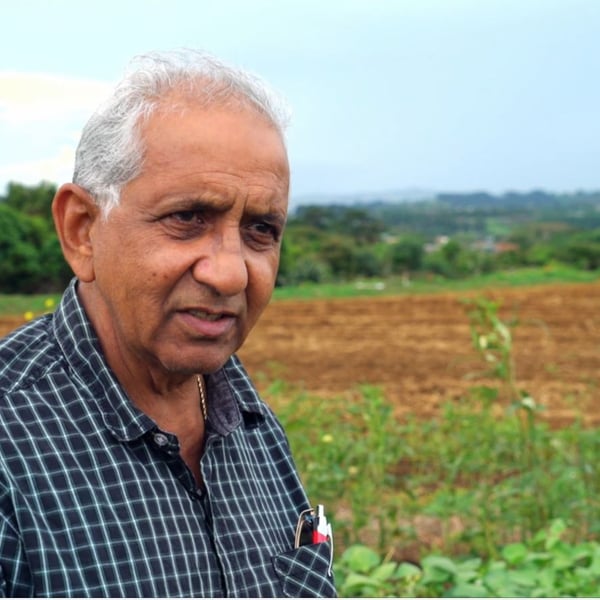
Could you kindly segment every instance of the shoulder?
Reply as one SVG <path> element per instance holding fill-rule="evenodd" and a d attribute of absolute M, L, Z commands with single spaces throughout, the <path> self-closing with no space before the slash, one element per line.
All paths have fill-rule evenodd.
<path fill-rule="evenodd" d="M 45 315 L 14 331 L 0 341 L 0 395 L 28 385 L 39 377 L 56 363 L 59 354 L 58 349 L 52 334 L 52 315 Z"/>

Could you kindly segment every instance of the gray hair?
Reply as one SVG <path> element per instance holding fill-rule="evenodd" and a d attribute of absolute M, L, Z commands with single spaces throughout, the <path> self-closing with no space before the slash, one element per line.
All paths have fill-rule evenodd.
<path fill-rule="evenodd" d="M 251 108 L 259 113 L 283 135 L 289 119 L 288 109 L 283 100 L 260 79 L 254 75 L 229 65 L 202 51 L 186 50 L 147 53 L 134 58 L 129 69 L 110 97 L 92 116 L 84 127 L 76 152 L 73 182 L 84 188 L 92 195 L 106 217 L 112 208 L 119 204 L 122 187 L 141 173 L 143 164 L 144 148 L 140 127 L 158 107 L 162 107 L 170 93 L 177 91 L 184 94 L 185 100 L 201 106 L 236 104 Z"/>

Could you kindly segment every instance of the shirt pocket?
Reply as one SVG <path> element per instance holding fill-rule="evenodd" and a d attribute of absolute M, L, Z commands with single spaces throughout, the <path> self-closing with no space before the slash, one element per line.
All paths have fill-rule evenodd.
<path fill-rule="evenodd" d="M 330 567 L 332 547 L 328 541 L 322 543 L 305 545 L 273 557 L 274 568 L 280 579 L 285 597 L 337 597 L 335 586 Z"/>

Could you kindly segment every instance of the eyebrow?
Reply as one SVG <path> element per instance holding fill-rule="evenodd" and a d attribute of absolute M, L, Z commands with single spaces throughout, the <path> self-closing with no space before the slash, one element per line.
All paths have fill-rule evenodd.
<path fill-rule="evenodd" d="M 235 202 L 234 200 L 228 200 L 224 198 L 212 199 L 193 197 L 183 197 L 173 202 L 172 210 L 177 211 L 206 211 L 220 214 L 229 211 Z M 285 226 L 287 219 L 285 211 L 252 209 L 244 212 L 243 220 L 263 220 L 271 224 L 276 225 L 282 228 Z"/>
<path fill-rule="evenodd" d="M 175 210 L 192 211 L 210 211 L 219 213 L 229 211 L 235 201 L 218 198 L 213 199 L 193 197 L 183 197 L 172 201 L 172 205 L 171 208 Z"/>

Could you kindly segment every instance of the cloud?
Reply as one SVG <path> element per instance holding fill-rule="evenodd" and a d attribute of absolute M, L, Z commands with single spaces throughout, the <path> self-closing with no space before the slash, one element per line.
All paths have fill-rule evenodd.
<path fill-rule="evenodd" d="M 108 94 L 112 85 L 106 82 L 71 78 L 58 75 L 9 71 L 0 71 L 0 121 L 18 126 L 22 124 L 59 120 L 69 120 L 94 110 Z"/>
<path fill-rule="evenodd" d="M 72 147 L 64 146 L 58 149 L 56 153 L 50 157 L 27 161 L 16 162 L 9 164 L 0 164 L 0 185 L 5 185 L 10 181 L 21 183 L 27 185 L 36 185 L 42 181 L 47 181 L 52 183 L 59 184 L 71 180 L 74 161 L 74 150 Z"/>
<path fill-rule="evenodd" d="M 0 151 L 0 187 L 4 186 L 9 180 L 33 186 L 43 180 L 55 183 L 70 181 L 72 174 L 75 148 L 81 127 L 96 107 L 108 96 L 112 87 L 111 83 L 95 80 L 71 78 L 59 75 L 0 70 L 0 135 L 3 141 Z"/>

